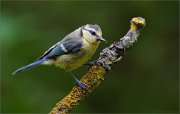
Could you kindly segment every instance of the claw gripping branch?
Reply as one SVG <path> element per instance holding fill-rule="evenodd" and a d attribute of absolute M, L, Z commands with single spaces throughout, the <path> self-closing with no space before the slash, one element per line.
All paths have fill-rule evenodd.
<path fill-rule="evenodd" d="M 120 39 L 119 41 L 115 42 L 108 47 L 103 50 L 100 54 L 100 56 L 98 60 L 94 63 L 98 63 L 90 67 L 90 68 L 86 74 L 81 78 L 81 82 L 83 82 L 88 87 L 89 91 L 87 91 L 78 86 L 75 85 L 72 89 L 71 92 L 60 101 L 57 103 L 55 107 L 51 110 L 50 114 L 65 114 L 71 111 L 74 107 L 79 105 L 80 101 L 81 101 L 95 89 L 104 79 L 104 77 L 108 70 L 111 70 L 111 66 L 115 63 L 119 61 L 123 57 L 125 50 L 132 46 L 137 40 L 137 38 L 139 35 L 139 30 L 143 29 L 145 26 L 145 19 L 144 19 L 140 17 L 135 17 L 137 18 L 133 18 L 130 22 L 130 29 L 125 36 Z"/>

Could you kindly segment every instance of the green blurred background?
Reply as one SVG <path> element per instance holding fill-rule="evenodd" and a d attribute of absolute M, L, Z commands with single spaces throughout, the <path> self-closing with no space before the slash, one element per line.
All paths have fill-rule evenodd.
<path fill-rule="evenodd" d="M 74 80 L 70 77 L 68 73 L 53 66 L 40 66 L 30 70 L 25 71 L 14 76 L 10 75 L 13 71 L 22 66 L 34 61 L 37 58 L 47 49 L 60 40 L 66 35 L 78 27 L 88 23 L 97 24 L 101 26 L 103 32 L 103 36 L 108 40 L 108 43 L 102 43 L 91 60 L 95 60 L 99 57 L 99 52 L 104 48 L 125 35 L 129 28 L 129 22 L 134 17 L 140 16 L 145 18 L 147 23 L 146 27 L 141 33 L 138 42 L 130 49 L 127 52 L 122 60 L 113 66 L 113 70 L 109 72 L 102 84 L 76 108 L 71 112 L 82 113 L 127 113 L 140 112 L 173 113 L 179 111 L 179 77 L 178 73 L 179 67 L 179 12 L 179 1 L 174 1 L 170 2 L 166 1 L 158 2 L 143 2 L 131 1 L 127 2 L 123 1 L 106 2 L 102 1 L 97 2 L 93 1 L 84 2 L 80 1 L 76 2 L 52 1 L 53 2 L 47 1 L 30 2 L 32 1 L 21 2 L 1 1 L 1 19 L 0 28 L 1 50 L 1 113 L 48 113 L 55 105 L 62 98 L 70 91 L 74 84 Z M 79 78 L 87 71 L 87 67 L 85 66 L 73 71 Z"/>

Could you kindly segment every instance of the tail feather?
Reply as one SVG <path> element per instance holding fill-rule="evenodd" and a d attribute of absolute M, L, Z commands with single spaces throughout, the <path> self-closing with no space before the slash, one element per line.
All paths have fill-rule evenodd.
<path fill-rule="evenodd" d="M 18 69 L 11 74 L 13 75 L 17 73 L 27 69 L 32 68 L 39 65 L 48 59 L 44 58 L 43 58 L 41 59 L 36 61 L 32 63 Z"/>

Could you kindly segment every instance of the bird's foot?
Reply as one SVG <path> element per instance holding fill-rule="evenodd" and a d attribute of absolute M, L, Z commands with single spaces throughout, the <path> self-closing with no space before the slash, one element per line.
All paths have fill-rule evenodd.
<path fill-rule="evenodd" d="M 94 61 L 86 63 L 83 65 L 88 65 L 89 66 L 88 70 L 91 66 L 96 65 L 104 67 L 107 71 L 111 70 L 111 66 L 102 62 L 97 61 Z"/>
<path fill-rule="evenodd" d="M 76 84 L 80 86 L 82 88 L 88 91 L 89 91 L 88 87 L 82 82 L 81 81 L 76 79 Z"/>
<path fill-rule="evenodd" d="M 95 65 L 99 65 L 101 64 L 96 61 L 92 61 L 84 64 L 85 65 L 91 66 Z"/>
<path fill-rule="evenodd" d="M 97 61 L 90 61 L 92 62 L 88 62 L 83 65 L 88 65 L 88 70 L 91 66 L 95 65 L 99 65 Z"/>

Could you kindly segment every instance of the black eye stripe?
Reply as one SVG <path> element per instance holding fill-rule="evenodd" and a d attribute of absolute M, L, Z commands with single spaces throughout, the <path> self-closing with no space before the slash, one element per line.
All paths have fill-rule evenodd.
<path fill-rule="evenodd" d="M 96 32 L 91 30 L 90 30 L 83 28 L 88 31 L 89 31 L 92 35 L 97 36 Z"/>
<path fill-rule="evenodd" d="M 92 35 L 96 35 L 96 34 L 94 31 L 90 31 L 90 32 Z"/>

